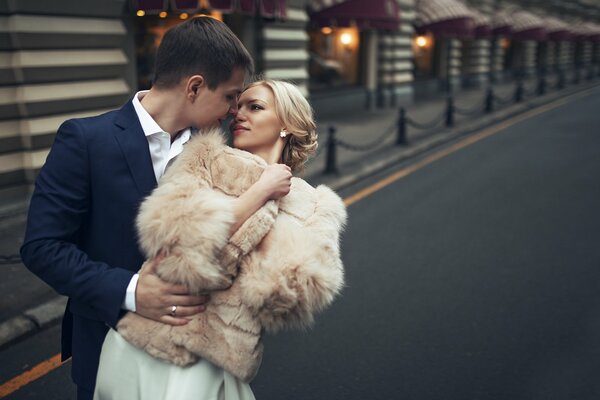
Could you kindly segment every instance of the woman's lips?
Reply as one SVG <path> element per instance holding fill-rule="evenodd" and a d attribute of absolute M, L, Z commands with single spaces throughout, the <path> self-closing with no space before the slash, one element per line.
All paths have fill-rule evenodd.
<path fill-rule="evenodd" d="M 241 127 L 237 126 L 239 127 L 234 127 L 233 131 L 233 135 L 236 136 L 243 134 L 249 130 L 243 127 Z"/>

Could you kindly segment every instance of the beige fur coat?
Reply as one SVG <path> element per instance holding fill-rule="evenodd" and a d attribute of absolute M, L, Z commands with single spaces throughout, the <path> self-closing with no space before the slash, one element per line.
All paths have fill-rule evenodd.
<path fill-rule="evenodd" d="M 340 258 L 339 237 L 346 220 L 345 206 L 339 197 L 324 185 L 314 188 L 301 179 L 293 178 L 291 192 L 278 201 L 269 201 L 253 215 L 230 238 L 229 231 L 234 219 L 231 201 L 249 188 L 259 177 L 266 165 L 263 160 L 249 153 L 227 147 L 220 133 L 212 131 L 193 138 L 162 179 L 159 186 L 142 204 L 137 222 L 140 245 L 149 259 L 163 249 L 168 253 L 156 270 L 165 281 L 187 285 L 193 293 L 212 293 L 206 311 L 196 316 L 185 326 L 175 327 L 149 320 L 134 313 L 127 313 L 117 325 L 118 332 L 131 343 L 158 358 L 183 366 L 193 363 L 202 357 L 223 368 L 244 381 L 249 382 L 258 371 L 263 351 L 261 335 L 264 331 L 272 333 L 284 328 L 309 326 L 316 313 L 329 305 L 343 286 L 343 266 Z"/>

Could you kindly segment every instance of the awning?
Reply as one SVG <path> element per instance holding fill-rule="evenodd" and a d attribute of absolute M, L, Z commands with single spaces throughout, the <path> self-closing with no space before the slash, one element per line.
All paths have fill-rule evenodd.
<path fill-rule="evenodd" d="M 259 7 L 260 15 L 266 18 L 272 18 L 277 17 L 282 19 L 286 18 L 286 0 L 133 0 L 133 7 L 137 10 L 143 10 L 148 13 L 159 13 L 163 11 L 182 12 L 193 13 L 205 9 L 212 9 L 228 13 L 239 11 L 248 14 L 255 15 L 258 6 Z"/>
<path fill-rule="evenodd" d="M 476 10 L 471 10 L 473 18 L 473 23 L 474 27 L 473 34 L 475 38 L 487 38 L 491 36 L 492 28 L 491 23 L 491 19 L 483 14 Z"/>
<path fill-rule="evenodd" d="M 518 40 L 522 40 L 541 41 L 546 39 L 546 33 L 544 20 L 536 16 L 529 12 L 523 10 L 519 10 L 511 13 L 512 23 L 512 38 Z"/>
<path fill-rule="evenodd" d="M 590 23 L 580 22 L 572 25 L 571 31 L 572 39 L 579 41 L 600 41 L 600 26 Z"/>
<path fill-rule="evenodd" d="M 555 17 L 545 17 L 544 20 L 547 37 L 548 40 L 557 41 L 563 41 L 572 40 L 573 34 L 568 24 Z"/>
<path fill-rule="evenodd" d="M 465 5 L 458 0 L 417 0 L 416 7 L 417 16 L 416 27 L 417 33 L 423 33 L 430 32 L 437 36 L 458 37 L 470 36 L 473 32 L 474 27 L 473 14 Z"/>
<path fill-rule="evenodd" d="M 344 1 L 334 0 L 325 0 L 311 3 L 311 12 L 310 17 L 312 23 L 318 26 L 332 26 L 343 27 L 356 26 L 360 29 L 377 29 L 398 31 L 400 23 L 400 10 L 397 1 L 393 0 L 348 0 Z M 330 7 L 325 7 L 326 3 L 330 3 Z"/>
<path fill-rule="evenodd" d="M 513 33 L 512 25 L 512 21 L 511 17 L 508 13 L 504 12 L 498 12 L 493 15 L 492 21 L 492 35 L 497 36 L 508 36 Z"/>

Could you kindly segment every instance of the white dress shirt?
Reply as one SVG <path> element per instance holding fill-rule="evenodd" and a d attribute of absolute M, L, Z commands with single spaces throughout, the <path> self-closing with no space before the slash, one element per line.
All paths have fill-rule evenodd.
<path fill-rule="evenodd" d="M 191 138 L 191 129 L 185 129 L 178 134 L 173 142 L 171 142 L 171 135 L 163 130 L 143 107 L 140 101 L 148 91 L 139 91 L 134 96 L 132 102 L 136 113 L 144 133 L 147 139 L 156 181 L 159 182 L 166 169 L 173 159 L 183 151 L 183 145 Z M 124 309 L 135 312 L 136 311 L 135 294 L 139 274 L 135 274 L 128 285 L 126 295 L 122 307 Z"/>

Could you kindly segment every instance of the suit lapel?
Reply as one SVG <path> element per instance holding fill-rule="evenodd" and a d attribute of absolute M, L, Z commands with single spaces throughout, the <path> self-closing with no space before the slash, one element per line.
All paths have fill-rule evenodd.
<path fill-rule="evenodd" d="M 116 131 L 115 138 L 119 145 L 139 192 L 142 197 L 149 195 L 151 191 L 155 188 L 157 183 L 155 177 L 149 150 L 147 138 L 145 136 L 134 108 L 132 102 L 130 101 L 122 107 L 115 120 L 115 124 L 121 129 Z"/>

